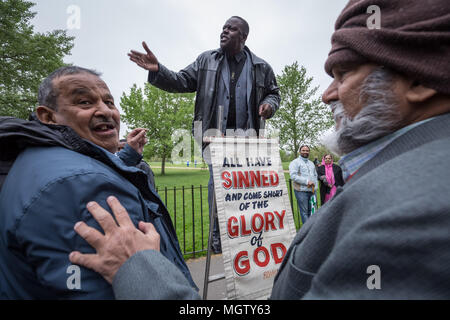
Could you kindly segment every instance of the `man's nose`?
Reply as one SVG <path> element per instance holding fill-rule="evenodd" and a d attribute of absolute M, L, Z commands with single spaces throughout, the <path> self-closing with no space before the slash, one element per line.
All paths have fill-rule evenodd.
<path fill-rule="evenodd" d="M 100 101 L 97 106 L 96 115 L 99 116 L 104 116 L 109 119 L 112 117 L 113 112 L 111 108 L 105 102 L 101 101 Z"/>
<path fill-rule="evenodd" d="M 331 102 L 339 100 L 338 93 L 338 88 L 336 82 L 336 80 L 334 80 L 325 91 L 322 96 L 322 101 L 326 104 L 330 104 Z"/>

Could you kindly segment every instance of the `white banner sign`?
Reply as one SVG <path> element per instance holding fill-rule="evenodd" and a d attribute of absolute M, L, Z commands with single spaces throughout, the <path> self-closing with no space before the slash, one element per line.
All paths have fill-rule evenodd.
<path fill-rule="evenodd" d="M 283 170 L 280 159 L 278 139 L 237 138 L 213 138 L 210 148 L 213 168 L 215 192 L 218 214 L 227 287 L 227 295 L 229 299 L 265 299 L 270 295 L 274 278 L 290 244 L 294 237 L 296 232 Z"/>

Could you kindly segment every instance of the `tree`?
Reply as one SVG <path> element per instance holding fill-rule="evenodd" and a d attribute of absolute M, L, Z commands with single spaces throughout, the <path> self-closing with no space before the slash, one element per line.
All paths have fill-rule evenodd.
<path fill-rule="evenodd" d="M 296 155 L 301 144 L 316 145 L 319 134 L 330 127 L 334 124 L 331 112 L 325 104 L 321 102 L 321 98 L 315 97 L 318 87 L 311 88 L 313 77 L 306 77 L 306 70 L 304 66 L 299 67 L 298 62 L 292 64 L 284 67 L 281 76 L 277 76 L 277 81 L 280 88 L 281 96 L 281 106 L 273 118 L 268 121 L 268 129 L 271 134 L 278 130 L 280 145 L 284 150 L 289 150 L 291 154 Z"/>
<path fill-rule="evenodd" d="M 333 153 L 322 144 L 319 144 L 311 148 L 310 152 L 310 156 L 309 158 L 310 160 L 314 160 L 316 157 L 321 165 L 322 157 L 326 154 L 332 154 L 334 163 L 337 163 L 340 159 L 340 157 Z"/>
<path fill-rule="evenodd" d="M 148 129 L 149 142 L 145 149 L 144 154 L 156 155 L 162 158 L 162 168 L 161 173 L 165 175 L 165 161 L 171 156 L 172 150 L 179 140 L 173 141 L 172 137 L 176 129 L 189 130 L 193 119 L 194 99 L 195 93 L 181 94 L 169 93 L 146 83 L 143 91 L 135 85 L 131 88 L 129 95 L 123 94 L 121 98 L 121 107 L 124 113 L 121 117 L 127 125 L 134 128 L 142 127 Z"/>
<path fill-rule="evenodd" d="M 23 118 L 27 118 L 37 104 L 37 95 L 39 85 L 43 79 L 56 69 L 64 65 L 63 57 L 71 52 L 74 38 L 66 35 L 65 31 L 57 30 L 43 34 L 34 32 L 30 21 L 37 13 L 29 11 L 34 4 L 30 2 L 21 0 L 1 0 L 0 5 L 0 114 Z"/>

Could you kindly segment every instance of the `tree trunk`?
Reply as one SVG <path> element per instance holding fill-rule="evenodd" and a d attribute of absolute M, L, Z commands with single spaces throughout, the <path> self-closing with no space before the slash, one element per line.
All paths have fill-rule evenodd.
<path fill-rule="evenodd" d="M 161 175 L 165 175 L 165 167 L 166 157 L 167 156 L 163 155 L 162 160 L 161 171 Z"/>

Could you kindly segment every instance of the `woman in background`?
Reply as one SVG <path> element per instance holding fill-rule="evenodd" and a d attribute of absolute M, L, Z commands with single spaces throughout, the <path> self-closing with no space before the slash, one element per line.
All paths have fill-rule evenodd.
<path fill-rule="evenodd" d="M 323 204 L 331 199 L 335 194 L 337 186 L 343 186 L 344 184 L 341 168 L 337 165 L 333 163 L 333 158 L 331 154 L 326 154 L 322 159 L 322 165 L 317 168 L 318 173 L 320 188 L 321 203 Z"/>

